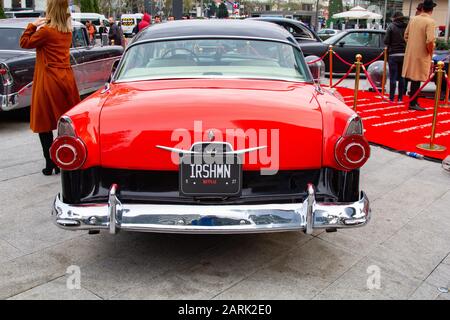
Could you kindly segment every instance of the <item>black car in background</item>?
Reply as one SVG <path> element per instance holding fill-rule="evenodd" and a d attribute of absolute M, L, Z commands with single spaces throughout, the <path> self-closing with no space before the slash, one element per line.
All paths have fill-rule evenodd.
<path fill-rule="evenodd" d="M 385 31 L 383 30 L 361 29 L 349 29 L 341 32 L 333 36 L 322 42 L 310 42 L 304 43 L 300 42 L 299 44 L 303 52 L 304 56 L 314 55 L 320 57 L 328 50 L 330 45 L 332 45 L 335 52 L 346 61 L 350 63 L 354 63 L 356 54 L 361 54 L 363 58 L 361 62 L 366 63 L 371 61 L 378 57 L 384 50 L 384 41 Z M 333 57 L 333 73 L 346 73 L 349 68 L 349 66 L 342 62 L 337 57 Z M 324 60 L 326 68 L 326 72 L 329 72 L 329 60 L 327 56 Z M 384 60 L 383 55 L 378 60 Z"/>
<path fill-rule="evenodd" d="M 303 23 L 297 20 L 285 18 L 277 17 L 266 17 L 264 16 L 262 17 L 249 18 L 249 19 L 269 22 L 277 24 L 281 26 L 291 33 L 294 37 L 299 43 L 307 43 L 311 42 L 315 43 L 317 42 L 321 43 L 322 41 L 316 33 Z"/>
<path fill-rule="evenodd" d="M 27 25 L 35 19 L 28 18 L 18 18 L 14 19 L 6 19 L 0 20 L 0 110 L 7 111 L 26 107 L 30 106 L 32 85 L 35 63 L 35 50 L 28 50 L 20 48 L 19 40 Z M 111 68 L 114 61 L 121 57 L 124 49 L 120 46 L 106 46 L 102 47 L 89 45 L 88 36 L 85 26 L 79 22 L 73 21 L 73 41 L 71 51 L 71 62 L 79 90 L 81 95 L 86 95 L 95 91 L 102 87 L 108 79 L 111 73 Z"/>

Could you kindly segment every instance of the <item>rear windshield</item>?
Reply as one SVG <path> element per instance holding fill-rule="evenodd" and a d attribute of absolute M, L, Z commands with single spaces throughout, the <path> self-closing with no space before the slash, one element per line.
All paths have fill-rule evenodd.
<path fill-rule="evenodd" d="M 294 81 L 309 81 L 309 74 L 300 50 L 289 44 L 271 41 L 236 39 L 190 39 L 186 40 L 161 41 L 138 44 L 130 48 L 127 52 L 121 67 L 115 80 L 133 80 L 179 78 L 225 77 L 240 78 L 253 78 L 287 80 Z"/>
<path fill-rule="evenodd" d="M 0 31 L 0 50 L 22 50 L 24 49 L 20 48 L 19 41 L 22 34 L 24 30 L 23 29 L 15 28 L 1 28 Z"/>

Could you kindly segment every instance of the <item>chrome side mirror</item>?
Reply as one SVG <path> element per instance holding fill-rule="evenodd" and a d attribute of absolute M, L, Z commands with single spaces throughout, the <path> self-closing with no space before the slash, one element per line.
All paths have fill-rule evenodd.
<path fill-rule="evenodd" d="M 120 58 L 117 59 L 113 61 L 115 62 L 112 63 L 110 76 L 108 80 L 108 82 L 111 82 L 118 67 L 120 62 Z"/>
<path fill-rule="evenodd" d="M 325 75 L 325 64 L 323 60 L 320 60 L 320 58 L 316 56 L 312 55 L 305 57 L 305 61 L 307 64 L 313 77 L 314 81 L 320 83 L 321 79 L 324 79 Z"/>

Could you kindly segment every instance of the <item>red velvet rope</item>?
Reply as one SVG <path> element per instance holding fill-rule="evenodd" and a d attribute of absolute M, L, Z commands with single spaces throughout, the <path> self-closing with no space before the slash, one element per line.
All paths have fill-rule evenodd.
<path fill-rule="evenodd" d="M 382 52 L 381 53 L 381 54 L 371 61 L 363 65 L 366 67 L 370 65 L 371 64 L 376 61 L 384 55 L 384 51 Z"/>
<path fill-rule="evenodd" d="M 349 63 L 346 61 L 341 57 L 334 51 L 333 52 L 338 59 L 342 62 L 348 66 L 352 66 L 354 64 L 350 63 Z"/>
<path fill-rule="evenodd" d="M 409 102 L 410 101 L 414 100 L 425 87 L 434 77 L 435 75 L 435 73 L 432 73 L 427 81 L 425 82 L 424 83 L 417 91 L 413 96 L 409 98 Z"/>
<path fill-rule="evenodd" d="M 322 60 L 328 55 L 329 51 L 327 50 L 323 56 L 315 60 L 308 62 L 306 63 L 309 64 L 313 64 L 317 62 Z"/>
<path fill-rule="evenodd" d="M 362 65 L 363 72 L 365 73 L 366 77 L 369 82 L 369 83 L 378 95 L 380 96 L 382 100 L 387 101 L 389 100 L 387 99 L 381 94 L 371 78 L 364 65 Z"/>
<path fill-rule="evenodd" d="M 338 85 L 345 79 L 347 78 L 353 69 L 354 69 L 355 65 L 351 65 L 349 69 L 345 75 L 339 80 L 334 84 L 330 87 L 333 88 L 334 88 Z"/>

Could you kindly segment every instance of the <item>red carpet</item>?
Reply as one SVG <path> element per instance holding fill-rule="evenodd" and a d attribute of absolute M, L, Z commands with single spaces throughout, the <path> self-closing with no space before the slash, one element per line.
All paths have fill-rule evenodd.
<path fill-rule="evenodd" d="M 420 143 L 429 143 L 430 140 L 434 101 L 430 99 L 419 98 L 419 104 L 428 111 L 414 111 L 410 110 L 403 104 L 396 104 L 384 101 L 379 98 L 376 93 L 360 91 L 358 95 L 358 103 L 357 112 L 363 120 L 366 137 L 370 142 L 395 149 L 399 151 L 405 151 L 416 152 L 431 158 L 443 159 L 450 154 L 450 108 L 439 108 L 438 112 L 436 132 L 434 143 L 440 145 L 446 146 L 447 150 L 443 152 L 428 152 L 417 148 L 416 145 Z M 337 88 L 344 98 L 347 105 L 353 107 L 353 90 L 346 88 Z"/>

